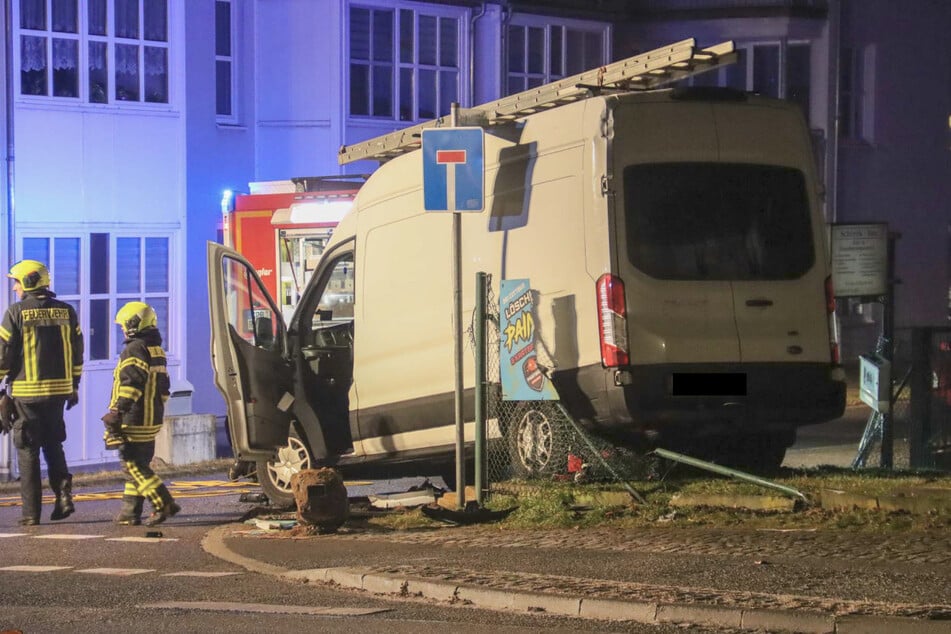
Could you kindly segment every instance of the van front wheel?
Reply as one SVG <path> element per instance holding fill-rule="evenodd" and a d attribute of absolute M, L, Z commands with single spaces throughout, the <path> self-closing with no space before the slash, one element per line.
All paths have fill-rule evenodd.
<path fill-rule="evenodd" d="M 513 478 L 524 479 L 546 477 L 566 471 L 569 446 L 567 423 L 553 405 L 542 402 L 524 402 L 518 406 L 513 415 L 509 417 L 506 432 L 506 440 L 512 474 Z"/>
<path fill-rule="evenodd" d="M 292 430 L 288 438 L 287 445 L 279 449 L 275 458 L 267 461 L 258 461 L 257 466 L 258 478 L 263 491 L 270 501 L 271 506 L 278 508 L 288 508 L 296 505 L 290 482 L 293 475 L 303 470 L 312 468 L 313 460 L 309 449 L 297 433 Z"/>

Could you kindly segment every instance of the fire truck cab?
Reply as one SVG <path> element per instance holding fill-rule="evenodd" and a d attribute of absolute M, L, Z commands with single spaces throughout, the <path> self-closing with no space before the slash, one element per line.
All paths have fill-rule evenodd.
<path fill-rule="evenodd" d="M 224 244 L 244 256 L 254 267 L 269 293 L 277 301 L 285 322 L 289 321 L 297 305 L 301 292 L 306 285 L 337 223 L 351 207 L 355 196 L 366 176 L 343 175 L 294 178 L 286 180 L 249 182 L 249 192 L 225 197 L 222 202 Z"/>

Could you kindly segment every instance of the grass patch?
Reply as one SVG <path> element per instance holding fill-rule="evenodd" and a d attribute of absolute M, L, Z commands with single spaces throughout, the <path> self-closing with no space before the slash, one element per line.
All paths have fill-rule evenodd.
<path fill-rule="evenodd" d="M 840 530 L 883 533 L 951 529 L 951 515 L 937 512 L 918 514 L 859 509 L 829 510 L 818 506 L 822 489 L 835 489 L 872 497 L 896 494 L 920 487 L 946 488 L 951 496 L 951 476 L 898 473 L 871 470 L 859 472 L 843 469 L 824 468 L 804 471 L 789 470 L 771 481 L 800 490 L 809 501 L 792 512 L 755 511 L 722 507 L 672 507 L 670 501 L 675 494 L 710 495 L 783 496 L 779 492 L 746 482 L 721 477 L 692 477 L 672 478 L 659 482 L 635 483 L 635 487 L 646 500 L 646 504 L 636 504 L 620 485 L 557 483 L 508 483 L 498 488 L 506 492 L 489 496 L 486 505 L 491 511 L 519 507 L 497 526 L 502 530 L 546 530 L 599 527 L 625 529 L 664 526 L 681 528 L 702 527 L 740 527 L 752 529 L 799 530 Z M 372 519 L 373 525 L 382 530 L 403 530 L 431 528 L 439 525 L 415 509 L 385 515 Z M 612 503 L 597 503 L 602 498 Z M 614 495 L 597 495 L 606 492 Z"/>

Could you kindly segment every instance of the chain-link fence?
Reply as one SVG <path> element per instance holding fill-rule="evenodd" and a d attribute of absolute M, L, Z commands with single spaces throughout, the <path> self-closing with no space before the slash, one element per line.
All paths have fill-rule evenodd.
<path fill-rule="evenodd" d="M 500 320 L 496 281 L 489 276 L 486 286 L 486 371 L 488 384 L 486 410 L 487 425 L 486 476 L 489 492 L 503 492 L 516 483 L 520 487 L 550 481 L 573 481 L 577 482 L 608 481 L 626 482 L 645 478 L 646 461 L 633 452 L 615 446 L 586 432 L 557 401 L 504 401 L 501 384 Z M 540 363 L 550 366 L 540 345 L 536 350 L 541 357 Z"/>

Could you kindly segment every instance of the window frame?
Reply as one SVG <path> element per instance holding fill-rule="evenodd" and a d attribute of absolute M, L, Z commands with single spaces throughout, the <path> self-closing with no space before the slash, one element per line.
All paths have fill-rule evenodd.
<path fill-rule="evenodd" d="M 49 262 L 45 262 L 51 274 L 51 289 L 56 293 L 56 260 L 55 243 L 57 239 L 79 239 L 79 292 L 70 294 L 57 292 L 57 298 L 78 307 L 79 322 L 85 337 L 84 367 L 89 370 L 112 367 L 121 348 L 121 334 L 113 322 L 116 312 L 127 301 L 137 300 L 147 301 L 151 298 L 162 298 L 166 300 L 168 308 L 166 323 L 159 323 L 165 349 L 171 362 L 179 363 L 179 356 L 176 352 L 181 337 L 175 316 L 177 299 L 172 292 L 176 258 L 176 234 L 173 230 L 127 229 L 116 231 L 95 231 L 87 228 L 55 234 L 38 229 L 18 232 L 16 243 L 16 262 L 24 258 L 24 239 L 48 239 Z M 138 238 L 140 242 L 140 291 L 120 293 L 117 289 L 117 240 L 123 238 Z M 168 282 L 166 291 L 146 292 L 144 285 L 145 241 L 150 238 L 166 239 L 168 244 L 166 273 Z M 109 247 L 108 272 L 108 292 L 92 292 L 91 265 L 93 257 L 91 242 L 93 234 L 107 234 Z M 108 300 L 109 337 L 105 345 L 107 353 L 105 358 L 91 358 L 93 347 L 92 301 Z"/>
<path fill-rule="evenodd" d="M 839 97 L 840 105 L 839 120 L 837 132 L 839 140 L 845 143 L 870 145 L 874 143 L 875 74 L 876 48 L 873 44 L 862 46 L 843 46 L 839 53 Z M 846 88 L 841 81 L 845 67 L 849 69 L 852 85 Z M 843 122 L 848 122 L 848 127 L 843 126 Z"/>
<path fill-rule="evenodd" d="M 815 41 L 807 39 L 793 38 L 795 39 L 752 39 L 734 44 L 740 55 L 737 62 L 686 80 L 690 85 L 717 86 L 732 86 L 727 80 L 731 70 L 735 70 L 737 63 L 743 66 L 744 91 L 753 91 L 755 75 L 755 57 L 754 52 L 757 47 L 778 47 L 777 71 L 777 98 L 789 101 L 789 80 L 788 76 L 789 52 L 790 47 L 807 47 L 810 53 L 809 82 L 809 96 L 808 111 L 803 113 L 808 125 L 812 125 L 813 66 L 811 62 Z"/>
<path fill-rule="evenodd" d="M 225 125 L 237 125 L 240 121 L 238 102 L 238 76 L 237 72 L 238 60 L 238 4 L 237 0 L 215 0 L 216 11 L 215 16 L 215 31 L 216 35 L 215 48 L 215 73 L 216 119 L 217 123 Z M 230 43 L 230 55 L 219 55 L 217 49 L 218 18 L 217 9 L 219 3 L 228 5 L 230 18 L 229 31 Z M 218 90 L 217 75 L 219 63 L 229 63 L 230 107 L 230 113 L 218 113 Z"/>
<path fill-rule="evenodd" d="M 470 100 L 467 64 L 469 45 L 467 25 L 471 12 L 468 8 L 454 6 L 383 0 L 358 0 L 345 5 L 344 27 L 345 53 L 342 57 L 344 84 L 351 89 L 346 91 L 344 107 L 347 119 L 354 124 L 395 122 L 400 125 L 407 125 L 435 118 L 427 116 L 420 117 L 419 82 L 420 71 L 435 73 L 436 85 L 435 107 L 438 111 L 442 106 L 441 90 L 439 76 L 441 72 L 455 71 L 456 100 L 463 105 L 469 104 Z M 391 12 L 393 17 L 390 47 L 390 61 L 352 58 L 351 35 L 351 13 L 353 9 Z M 436 18 L 437 38 L 440 31 L 440 19 L 450 19 L 455 21 L 455 67 L 441 63 L 442 48 L 436 48 L 436 64 L 421 64 L 419 53 L 418 27 L 420 16 Z M 372 115 L 374 87 L 372 69 L 388 66 L 391 90 L 389 115 Z M 352 93 L 352 68 L 354 64 L 370 66 L 371 71 L 368 75 L 367 114 L 354 114 Z M 413 46 L 412 61 L 404 62 L 400 56 L 400 27 L 402 11 L 411 11 L 413 15 Z M 405 119 L 401 113 L 402 98 L 401 72 L 405 70 L 411 73 L 410 89 L 412 93 L 409 108 L 411 115 Z M 369 39 L 373 38 L 372 13 Z M 447 115 L 448 112 L 437 112 L 435 117 Z"/>
<path fill-rule="evenodd" d="M 46 28 L 42 30 L 21 28 L 21 9 L 19 0 L 12 2 L 13 57 L 12 72 L 16 99 L 21 102 L 79 106 L 87 108 L 123 108 L 168 110 L 174 102 L 173 70 L 174 66 L 172 39 L 174 19 L 177 11 L 175 0 L 165 0 L 165 40 L 147 39 L 145 29 L 145 0 L 136 0 L 138 10 L 137 38 L 116 36 L 116 0 L 106 0 L 106 35 L 90 34 L 89 5 L 85 0 L 77 0 L 77 33 L 65 33 L 52 30 L 52 0 L 40 0 L 46 7 Z M 73 39 L 78 42 L 77 69 L 78 92 L 75 97 L 53 95 L 52 39 Z M 47 79 L 46 94 L 39 95 L 24 93 L 22 88 L 22 40 L 23 36 L 46 37 L 46 69 Z M 137 47 L 137 82 L 138 96 L 136 100 L 117 99 L 116 47 L 122 45 Z M 90 46 L 96 43 L 105 43 L 108 88 L 105 102 L 91 100 L 90 73 Z M 146 67 L 146 49 L 164 50 L 165 66 L 165 101 L 147 101 L 147 90 L 149 83 Z"/>
<path fill-rule="evenodd" d="M 601 38 L 600 64 L 593 66 L 586 64 L 589 68 L 581 68 L 582 72 L 611 62 L 613 28 L 609 23 L 544 16 L 525 13 L 515 13 L 509 21 L 504 34 L 505 41 L 503 81 L 500 92 L 504 95 L 516 94 L 523 90 L 546 84 L 576 74 L 569 71 L 567 42 L 570 31 L 586 34 L 597 33 Z M 528 43 L 529 29 L 543 29 L 544 36 L 542 59 L 543 69 L 541 73 L 531 72 L 529 68 L 529 57 L 530 53 Z M 512 71 L 510 63 L 511 32 L 513 28 L 525 28 L 526 46 L 523 47 L 523 71 Z M 554 28 L 559 30 L 561 40 L 559 57 L 563 72 L 559 74 L 552 69 L 552 41 Z M 509 91 L 514 76 L 524 79 L 524 86 L 521 90 Z M 530 82 L 534 77 L 539 83 Z"/>

